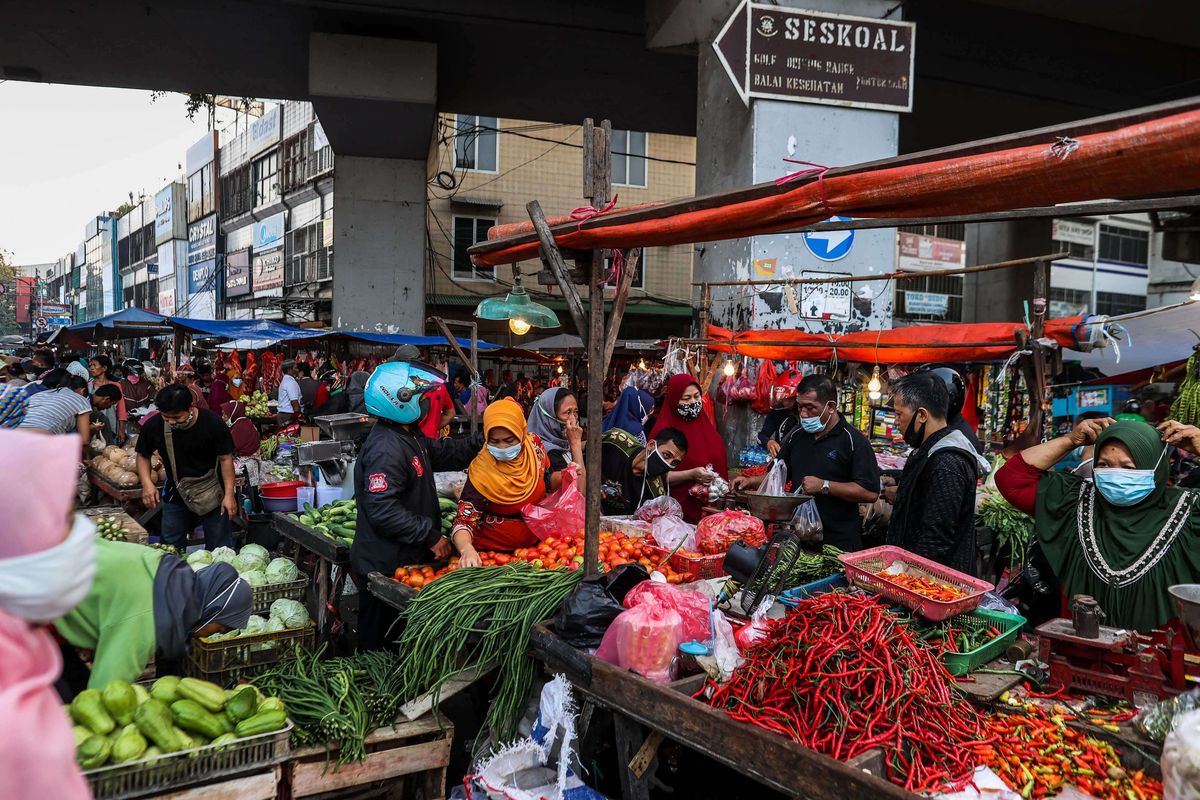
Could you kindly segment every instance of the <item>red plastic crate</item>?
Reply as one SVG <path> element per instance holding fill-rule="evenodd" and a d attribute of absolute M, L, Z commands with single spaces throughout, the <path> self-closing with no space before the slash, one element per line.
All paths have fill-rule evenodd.
<path fill-rule="evenodd" d="M 853 584 L 891 600 L 912 610 L 928 620 L 939 621 L 972 611 L 980 604 L 985 593 L 994 589 L 993 585 L 919 556 L 901 548 L 892 546 L 881 546 L 854 553 L 846 553 L 838 557 L 845 566 L 846 577 Z M 903 561 L 912 573 L 939 581 L 967 592 L 964 597 L 951 601 L 939 601 L 900 586 L 877 574 L 897 561 Z"/>
<path fill-rule="evenodd" d="M 722 577 L 724 573 L 723 566 L 724 554 L 709 555 L 697 557 L 690 557 L 678 552 L 668 558 L 669 566 L 678 573 L 690 573 L 694 579 L 701 580 Z M 667 556 L 670 551 L 653 545 L 643 544 L 643 551 L 656 563 L 660 562 Z"/>

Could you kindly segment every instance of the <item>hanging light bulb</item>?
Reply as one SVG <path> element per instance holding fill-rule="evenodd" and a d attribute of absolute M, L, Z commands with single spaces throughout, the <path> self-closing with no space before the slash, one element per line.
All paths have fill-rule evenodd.
<path fill-rule="evenodd" d="M 519 317 L 514 317 L 509 319 L 509 328 L 515 335 L 522 336 L 529 332 L 531 325 L 527 320 Z"/>
<path fill-rule="evenodd" d="M 727 358 L 724 365 L 723 370 L 723 374 L 727 377 L 733 377 L 736 371 L 736 369 L 733 360 Z"/>
<path fill-rule="evenodd" d="M 561 375 L 564 372 L 563 367 L 560 363 L 557 367 L 557 374 Z"/>
<path fill-rule="evenodd" d="M 868 391 L 873 395 L 878 395 L 881 391 L 880 371 L 878 365 L 876 365 L 867 386 Z"/>
<path fill-rule="evenodd" d="M 647 369 L 647 367 L 644 357 L 638 361 L 638 369 L 643 371 Z"/>

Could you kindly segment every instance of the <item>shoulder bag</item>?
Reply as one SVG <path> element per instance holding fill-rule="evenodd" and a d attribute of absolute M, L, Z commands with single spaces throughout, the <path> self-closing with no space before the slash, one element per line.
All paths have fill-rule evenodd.
<path fill-rule="evenodd" d="M 163 419 L 165 440 L 177 491 L 184 504 L 193 512 L 202 516 L 211 512 L 221 505 L 224 495 L 224 489 L 217 466 L 200 477 L 181 478 L 178 473 L 178 463 L 173 446 L 172 427 Z"/>

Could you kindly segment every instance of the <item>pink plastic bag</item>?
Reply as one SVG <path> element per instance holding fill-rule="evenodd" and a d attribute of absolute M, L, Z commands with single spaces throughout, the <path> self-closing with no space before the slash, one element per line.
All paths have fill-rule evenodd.
<path fill-rule="evenodd" d="M 670 664 L 682 639 L 683 623 L 678 613 L 659 604 L 642 604 L 628 609 L 617 616 L 606 632 L 596 653 L 597 657 L 625 669 L 631 669 L 655 682 L 666 683 L 670 678 Z"/>
<path fill-rule="evenodd" d="M 559 490 L 543 498 L 540 502 L 523 507 L 522 514 L 531 531 L 541 541 L 553 536 L 573 535 L 583 529 L 585 516 L 585 500 L 577 485 L 577 467 L 573 464 L 562 471 L 563 479 Z"/>
<path fill-rule="evenodd" d="M 636 586 L 627 593 L 623 603 L 629 609 L 645 605 L 673 610 L 680 616 L 682 624 L 682 635 L 681 642 L 693 640 L 703 642 L 711 639 L 711 626 L 709 599 L 699 592 L 682 590 L 671 584 L 654 581 L 644 581 Z"/>
<path fill-rule="evenodd" d="M 696 527 L 696 547 L 703 555 L 724 554 L 732 544 L 738 541 L 744 541 L 748 546 L 757 547 L 765 541 L 765 528 L 761 520 L 743 511 L 725 511 L 702 518 Z"/>

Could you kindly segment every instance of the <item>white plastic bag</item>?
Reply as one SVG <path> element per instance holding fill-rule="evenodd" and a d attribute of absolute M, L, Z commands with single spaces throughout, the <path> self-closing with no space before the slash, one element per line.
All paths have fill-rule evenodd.
<path fill-rule="evenodd" d="M 810 500 L 801 504 L 794 512 L 791 521 L 797 535 L 804 538 L 818 541 L 823 538 L 823 525 L 816 507 L 815 501 Z"/>
<path fill-rule="evenodd" d="M 466 472 L 460 471 L 453 471 L 449 472 L 434 472 L 434 478 L 436 491 L 439 496 L 454 500 L 458 499 L 467 478 Z"/>
<path fill-rule="evenodd" d="M 782 460 L 776 459 L 772 464 L 765 479 L 761 485 L 759 491 L 759 495 L 770 496 L 782 496 L 786 494 L 785 488 L 787 483 L 787 470 L 786 465 Z"/>
<path fill-rule="evenodd" d="M 679 517 L 671 516 L 662 516 L 653 522 L 651 528 L 651 534 L 658 545 L 669 550 L 684 549 L 693 551 L 697 549 L 695 537 L 696 528 Z"/>
<path fill-rule="evenodd" d="M 1161 762 L 1164 792 L 1164 800 L 1200 800 L 1200 709 L 1182 714 L 1176 722 L 1174 730 L 1166 737 Z"/>

